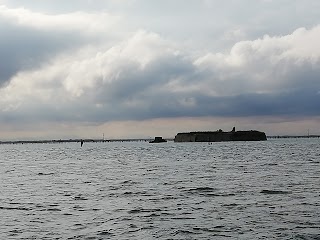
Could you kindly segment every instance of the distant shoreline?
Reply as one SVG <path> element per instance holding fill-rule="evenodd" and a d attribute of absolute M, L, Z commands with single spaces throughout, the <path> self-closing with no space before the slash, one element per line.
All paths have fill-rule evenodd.
<path fill-rule="evenodd" d="M 81 141 L 86 142 L 98 143 L 107 142 L 149 142 L 151 138 L 143 138 L 141 139 L 104 139 L 106 140 L 100 139 L 70 139 L 50 140 L 20 140 L 4 141 L 0 141 L 0 145 L 1 145 L 8 144 L 6 145 L 15 144 L 47 144 L 68 143 L 81 143 Z M 267 136 L 267 139 L 288 139 L 288 138 L 292 139 L 297 138 L 320 138 L 320 135 L 280 135 L 278 136 Z M 173 140 L 172 138 L 166 138 L 166 140 L 170 141 L 174 141 Z"/>

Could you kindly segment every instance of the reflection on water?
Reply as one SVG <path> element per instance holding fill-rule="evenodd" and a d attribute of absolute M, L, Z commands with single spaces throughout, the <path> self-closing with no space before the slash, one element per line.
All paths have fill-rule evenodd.
<path fill-rule="evenodd" d="M 81 148 L 79 144 L 0 145 L 0 239 L 185 239 L 320 239 L 320 160 L 319 139 L 291 139 L 262 142 L 233 142 L 208 144 L 204 143 L 175 143 L 171 142 L 157 145 L 145 143 L 87 143 Z"/>

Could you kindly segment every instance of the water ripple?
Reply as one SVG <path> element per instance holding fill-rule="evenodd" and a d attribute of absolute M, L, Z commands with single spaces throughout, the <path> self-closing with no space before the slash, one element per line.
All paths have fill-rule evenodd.
<path fill-rule="evenodd" d="M 262 142 L 217 143 L 210 145 L 202 143 L 179 144 L 171 143 L 156 145 L 145 143 L 88 143 L 81 148 L 76 144 L 0 145 L 0 239 L 189 239 L 320 239 L 320 201 L 319 139 L 275 140 Z"/>

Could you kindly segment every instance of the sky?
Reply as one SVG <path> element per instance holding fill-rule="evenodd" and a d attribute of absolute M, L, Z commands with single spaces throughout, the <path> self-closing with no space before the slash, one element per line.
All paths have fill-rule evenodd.
<path fill-rule="evenodd" d="M 320 134 L 320 20 L 319 16 L 320 0 L 167 0 L 158 1 L 152 0 L 44 0 L 40 1 L 22 0 L 0 0 L 0 140 L 27 139 L 105 138 L 151 138 L 155 136 L 172 137 L 179 132 L 223 129 L 228 132 L 235 126 L 237 130 L 259 130 L 271 135 L 283 135 Z"/>

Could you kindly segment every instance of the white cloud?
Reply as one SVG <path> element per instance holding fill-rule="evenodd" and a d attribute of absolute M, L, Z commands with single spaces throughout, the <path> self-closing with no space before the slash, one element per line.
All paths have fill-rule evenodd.
<path fill-rule="evenodd" d="M 154 61 L 158 60 L 169 55 L 176 56 L 178 52 L 166 41 L 161 39 L 159 35 L 140 30 L 130 38 L 108 49 L 103 46 L 98 46 L 82 49 L 69 55 L 60 55 L 43 65 L 39 69 L 35 70 L 21 72 L 12 78 L 9 84 L 0 90 L 2 97 L 0 101 L 1 105 L 6 106 L 10 106 L 9 109 L 13 106 L 17 107 L 31 99 L 38 99 L 41 103 L 60 102 L 59 99 L 68 99 L 79 98 L 87 91 L 93 91 L 106 85 L 110 85 L 124 77 L 130 79 L 130 75 L 134 72 L 141 71 Z"/>
<path fill-rule="evenodd" d="M 40 30 L 45 31 L 79 31 L 85 33 L 100 33 L 106 32 L 114 28 L 115 25 L 119 24 L 121 17 L 116 15 L 112 15 L 108 13 L 104 12 L 92 12 L 94 13 L 81 12 L 81 11 L 63 14 L 58 14 L 54 15 L 31 11 L 25 8 L 9 8 L 4 5 L 0 5 L 0 17 L 15 24 L 23 26 L 30 27 Z"/>
<path fill-rule="evenodd" d="M 202 69 L 206 69 L 218 74 L 214 74 L 213 84 L 221 80 L 227 86 L 228 90 L 220 89 L 220 95 L 224 95 L 230 91 L 234 94 L 240 94 L 245 92 L 265 92 L 283 90 L 291 87 L 294 83 L 292 78 L 290 78 L 291 73 L 298 70 L 304 71 L 305 64 L 315 68 L 318 66 L 320 58 L 320 47 L 317 43 L 320 39 L 320 25 L 309 30 L 302 28 L 298 29 L 289 35 L 271 37 L 267 35 L 259 39 L 251 41 L 242 41 L 237 43 L 233 46 L 228 54 L 216 53 L 218 54 L 211 53 L 199 58 L 195 61 L 195 65 Z M 308 79 L 300 79 L 300 84 L 307 84 Z M 238 86 L 245 86 L 245 89 Z M 234 88 L 232 84 L 236 84 Z"/>
<path fill-rule="evenodd" d="M 314 79 L 294 79 L 291 72 L 303 72 L 306 66 L 313 66 L 319 62 L 320 54 L 319 47 L 312 44 L 320 39 L 320 26 L 309 30 L 299 29 L 287 36 L 273 37 L 268 36 L 252 41 L 243 41 L 234 45 L 228 54 L 215 53 L 209 53 L 191 62 L 192 53 L 180 49 L 174 44 L 162 38 L 157 34 L 140 30 L 127 39 L 110 48 L 104 48 L 104 46 L 93 46 L 68 55 L 60 55 L 38 69 L 19 73 L 13 77 L 8 85 L 0 90 L 1 96 L 0 104 L 4 110 L 11 110 L 25 104 L 46 104 L 52 106 L 59 103 L 62 109 L 64 104 L 75 104 L 75 99 L 80 102 L 88 101 L 87 96 L 91 96 L 90 102 L 103 111 L 104 102 L 100 98 L 98 92 L 105 89 L 104 94 L 109 95 L 105 99 L 122 102 L 125 107 L 133 109 L 144 102 L 152 103 L 161 95 L 176 99 L 176 107 L 198 107 L 197 96 L 224 97 L 242 95 L 240 94 L 272 93 L 290 90 L 300 85 L 313 87 Z M 142 92 L 132 98 L 116 99 L 119 92 L 131 97 L 132 91 Z M 164 61 L 168 64 L 163 69 Z M 159 76 L 159 69 L 162 71 Z"/>
<path fill-rule="evenodd" d="M 300 28 L 287 35 L 277 36 L 266 35 L 256 39 L 236 42 L 228 51 L 214 52 L 206 45 L 195 44 L 190 48 L 178 39 L 170 38 L 166 35 L 142 29 L 131 32 L 117 17 L 103 12 L 97 13 L 76 12 L 65 14 L 46 14 L 21 8 L 10 9 L 0 5 L 0 18 L 10 21 L 14 26 L 19 25 L 18 31 L 34 29 L 49 38 L 53 32 L 70 34 L 68 41 L 73 43 L 80 35 L 73 36 L 74 31 L 85 34 L 89 33 L 91 37 L 71 47 L 64 45 L 52 54 L 47 54 L 48 49 L 44 47 L 38 49 L 44 56 L 34 66 L 27 68 L 22 67 L 11 73 L 10 77 L 0 88 L 0 122 L 9 119 L 23 119 L 34 118 L 38 121 L 53 119 L 65 121 L 99 122 L 121 120 L 130 120 L 188 116 L 194 117 L 203 116 L 233 116 L 271 114 L 281 114 L 283 109 L 289 114 L 317 114 L 316 102 L 319 95 L 319 77 L 320 48 L 317 44 L 320 40 L 320 25 L 310 29 Z M 247 32 L 236 27 L 227 34 L 232 40 L 247 38 Z M 20 51 L 16 51 L 17 57 L 8 62 L 15 63 L 20 57 Z M 25 39 L 15 39 L 19 46 Z M 28 55 L 22 55 L 23 60 L 27 59 Z M 120 36 L 115 32 L 126 32 Z M 40 44 L 42 38 L 35 37 Z"/>

